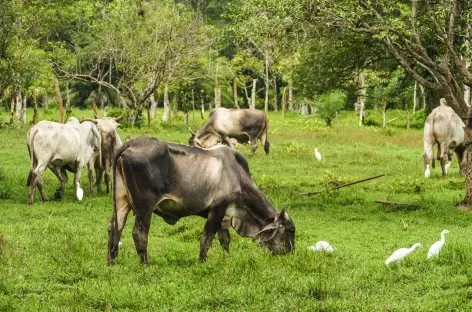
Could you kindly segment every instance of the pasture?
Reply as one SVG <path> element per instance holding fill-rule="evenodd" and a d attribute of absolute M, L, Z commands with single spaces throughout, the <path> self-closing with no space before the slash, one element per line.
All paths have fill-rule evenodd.
<path fill-rule="evenodd" d="M 0 310 L 37 311 L 131 310 L 160 311 L 330 311 L 334 310 L 395 311 L 472 310 L 472 213 L 455 210 L 455 204 L 464 198 L 464 178 L 459 176 L 455 157 L 450 176 L 442 179 L 438 166 L 427 180 L 423 177 L 422 148 L 422 129 L 404 129 L 402 119 L 390 123 L 388 128 L 359 127 L 354 112 L 342 112 L 331 129 L 316 117 L 304 118 L 294 113 L 269 113 L 270 156 L 265 156 L 261 145 L 249 162 L 254 180 L 265 195 L 278 209 L 285 208 L 296 224 L 296 250 L 293 255 L 271 256 L 249 239 L 240 237 L 231 229 L 230 254 L 224 254 L 216 239 L 204 265 L 198 262 L 199 236 L 203 229 L 204 219 L 197 217 L 183 218 L 175 226 L 167 225 L 159 216 L 153 216 L 149 237 L 149 266 L 140 266 L 131 235 L 134 217 L 130 214 L 121 239 L 123 244 L 114 267 L 106 266 L 107 225 L 112 213 L 112 197 L 104 193 L 89 196 L 86 174 L 82 173 L 83 201 L 79 202 L 74 199 L 72 182 L 68 183 L 62 202 L 41 202 L 36 190 L 34 206 L 26 205 L 27 194 L 26 179 L 29 169 L 29 158 L 25 142 L 26 129 L 0 128 Z M 177 118 L 171 126 L 156 119 L 149 127 L 118 129 L 122 138 L 149 135 L 165 140 L 187 144 L 189 129 Z M 383 173 L 385 177 L 312 197 L 303 196 L 299 193 L 327 189 L 329 182 L 346 183 Z M 408 247 L 418 242 L 424 245 L 402 262 L 388 267 L 383 262 L 397 248 Z M 442 229 L 450 230 L 440 257 L 432 261 L 425 260 L 429 246 L 439 239 Z M 333 254 L 316 254 L 306 248 L 319 240 L 328 240 L 335 249 Z M 45 191 L 51 199 L 59 181 L 48 170 L 45 175 Z M 413 206 L 386 206 L 375 204 L 375 199 L 417 204 Z M 194 121 L 190 112 L 189 124 L 195 131 L 202 123 L 197 112 Z M 56 119 L 55 112 L 41 112 L 41 119 Z M 72 114 L 78 117 L 92 116 L 92 112 L 75 110 Z M 313 147 L 318 147 L 323 157 L 319 163 L 313 155 Z M 237 148 L 246 156 L 250 153 L 250 146 Z M 7 119 L 6 113 L 2 112 L 0 118 Z"/>

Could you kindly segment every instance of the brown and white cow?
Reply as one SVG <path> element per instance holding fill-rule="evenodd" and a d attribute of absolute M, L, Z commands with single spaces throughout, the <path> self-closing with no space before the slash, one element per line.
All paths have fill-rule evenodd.
<path fill-rule="evenodd" d="M 430 177 L 430 171 L 429 164 L 431 159 L 433 169 L 435 166 L 433 151 L 434 144 L 438 144 L 437 158 L 440 162 L 442 170 L 442 176 L 446 175 L 451 165 L 452 154 L 454 150 L 458 158 L 459 166 L 461 168 L 464 149 L 463 143 L 464 139 L 464 132 L 465 124 L 452 108 L 446 105 L 445 99 L 441 99 L 441 105 L 434 109 L 427 117 L 424 128 L 424 163 L 425 177 Z M 448 162 L 446 165 L 446 158 Z"/>
<path fill-rule="evenodd" d="M 61 199 L 68 179 L 66 171 L 74 172 L 74 185 L 77 199 L 81 200 L 83 195 L 83 191 L 80 187 L 80 178 L 81 172 L 86 165 L 90 165 L 91 154 L 96 150 L 100 153 L 101 147 L 101 138 L 96 125 L 91 121 L 80 123 L 76 117 L 70 117 L 66 124 L 48 121 L 42 121 L 32 127 L 27 134 L 27 142 L 31 163 L 31 167 L 26 184 L 30 187 L 28 197 L 28 204 L 34 203 L 34 190 L 37 185 L 43 201 L 48 200 L 44 190 L 43 174 L 47 167 L 56 175 L 60 182 L 60 187 L 55 191 L 55 199 Z M 93 180 L 89 182 L 93 185 Z"/>
<path fill-rule="evenodd" d="M 293 251 L 295 247 L 295 226 L 288 214 L 283 211 L 279 213 L 260 191 L 252 179 L 246 159 L 241 153 L 224 145 L 220 145 L 207 149 L 192 147 L 160 141 L 154 138 L 142 137 L 125 142 L 117 152 L 113 170 L 113 214 L 108 227 L 108 264 L 114 264 L 118 251 L 119 240 L 129 212 L 133 210 L 136 219 L 132 235 L 142 264 L 148 262 L 147 245 L 152 213 L 157 214 L 169 224 L 174 224 L 182 217 L 197 215 L 207 219 L 200 243 L 200 261 L 205 262 L 207 253 L 216 233 L 224 250 L 229 251 L 230 238 L 228 228 L 232 227 L 241 236 L 254 238 L 262 246 L 277 254 L 283 254 Z"/>
<path fill-rule="evenodd" d="M 92 156 L 92 160 L 93 166 L 89 168 L 89 179 L 93 179 L 94 173 L 93 171 L 95 168 L 96 178 L 95 186 L 97 186 L 98 192 L 101 192 L 101 184 L 103 173 L 105 174 L 104 180 L 106 185 L 106 192 L 109 193 L 110 187 L 110 175 L 113 158 L 115 153 L 122 144 L 121 139 L 117 131 L 119 125 L 117 122 L 120 118 L 105 117 L 98 119 L 85 119 L 87 120 L 91 120 L 96 123 L 101 135 L 101 159 L 100 161 L 98 152 L 95 152 Z M 90 191 L 93 192 L 93 186 Z"/>
<path fill-rule="evenodd" d="M 240 143 L 244 144 L 249 142 L 251 145 L 251 157 L 258 148 L 258 140 L 262 141 L 266 155 L 268 155 L 270 144 L 267 139 L 268 125 L 267 115 L 263 112 L 255 109 L 237 109 L 215 108 L 210 114 L 209 118 L 202 128 L 195 133 L 191 132 L 191 136 L 189 139 L 189 145 L 192 146 L 208 148 L 220 143 L 226 144 L 230 147 L 234 147 L 231 138 L 235 139 Z"/>

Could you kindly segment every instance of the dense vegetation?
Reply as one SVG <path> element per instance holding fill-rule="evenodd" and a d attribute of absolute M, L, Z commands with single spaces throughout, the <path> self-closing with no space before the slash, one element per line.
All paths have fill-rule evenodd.
<path fill-rule="evenodd" d="M 204 265 L 198 262 L 199 237 L 205 221 L 198 217 L 184 218 L 172 227 L 158 217 L 153 217 L 149 242 L 150 266 L 140 266 L 131 235 L 134 218 L 130 215 L 122 237 L 123 245 L 115 267 L 106 266 L 107 224 L 112 212 L 111 197 L 103 193 L 92 197 L 86 193 L 82 202 L 75 201 L 71 182 L 67 186 L 63 202 L 38 202 L 31 206 L 26 205 L 27 189 L 25 185 L 29 162 L 25 141 L 25 129 L 2 129 L 0 136 L 2 142 L 0 176 L 0 310 L 51 310 L 56 311 L 99 310 L 137 310 L 274 311 L 389 310 L 400 311 L 467 310 L 471 308 L 472 284 L 471 213 L 454 209 L 454 204 L 463 197 L 463 177 L 459 176 L 456 161 L 449 178 L 442 178 L 437 167 L 428 180 L 423 177 L 421 128 L 406 130 L 404 114 L 396 112 L 388 128 L 359 126 L 352 112 L 341 112 L 330 129 L 318 118 L 301 118 L 295 113 L 269 113 L 271 153 L 266 157 L 261 149 L 248 161 L 256 183 L 277 209 L 286 208 L 296 225 L 296 251 L 293 255 L 271 256 L 251 241 L 231 231 L 232 241 L 229 255 L 224 254 L 216 240 Z M 119 129 L 121 137 L 136 137 L 144 133 L 168 141 L 187 143 L 189 134 L 180 117 L 173 125 L 154 121 L 150 127 Z M 345 183 L 384 173 L 385 177 L 313 197 L 301 196 L 300 193 L 327 189 L 331 182 Z M 402 263 L 388 268 L 383 262 L 397 248 L 410 246 L 418 241 L 424 245 Z M 426 261 L 426 254 L 430 244 L 439 239 L 442 229 L 450 230 L 440 259 Z M 327 240 L 335 247 L 334 254 L 318 254 L 305 249 L 319 240 Z M 46 190 L 51 199 L 58 182 L 49 170 L 45 175 Z M 375 204 L 374 200 L 386 200 L 414 204 L 405 206 L 386 206 Z M 382 119 L 380 112 L 368 111 L 368 118 L 378 125 Z M 41 111 L 40 119 L 56 118 L 56 111 Z M 313 155 L 313 147 L 318 147 L 323 157 L 319 163 Z M 76 111 L 78 117 L 91 117 L 90 111 Z M 200 118 L 188 121 L 194 129 L 201 124 Z M 242 154 L 249 155 L 250 147 L 239 147 Z M 85 190 L 88 182 L 84 174 L 82 181 Z"/>

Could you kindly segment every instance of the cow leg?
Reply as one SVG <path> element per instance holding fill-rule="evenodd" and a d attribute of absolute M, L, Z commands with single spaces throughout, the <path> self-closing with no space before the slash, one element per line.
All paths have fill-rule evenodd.
<path fill-rule="evenodd" d="M 107 156 L 107 159 L 105 159 L 105 170 L 104 168 L 105 173 L 104 178 L 106 186 L 106 191 L 108 195 L 110 191 L 110 179 L 111 163 L 110 158 L 109 160 Z M 103 173 L 103 169 L 101 172 Z"/>
<path fill-rule="evenodd" d="M 222 247 L 224 251 L 229 253 L 230 237 L 229 230 L 227 229 L 221 229 L 217 231 L 219 243 Z"/>
<path fill-rule="evenodd" d="M 446 166 L 447 151 L 447 147 L 445 143 L 441 143 L 438 151 L 438 157 L 440 161 L 442 171 L 442 175 L 445 176 L 446 176 L 447 173 Z"/>
<path fill-rule="evenodd" d="M 200 252 L 199 259 L 202 263 L 206 261 L 207 254 L 208 250 L 211 246 L 212 242 L 217 231 L 221 230 L 221 225 L 226 211 L 225 207 L 228 207 L 224 203 L 220 202 L 217 204 L 212 204 L 209 208 L 210 212 L 208 216 L 207 221 L 205 224 L 204 231 L 201 236 L 200 245 Z M 222 245 L 224 249 L 224 245 L 222 244 Z"/>
<path fill-rule="evenodd" d="M 30 188 L 29 190 L 27 203 L 31 205 L 34 201 L 34 191 L 35 187 L 38 187 L 38 189 L 41 195 L 43 201 L 47 201 L 48 199 L 45 193 L 44 188 L 44 183 L 42 178 L 42 174 L 43 174 L 47 167 L 46 165 L 38 165 L 35 170 L 31 170 L 30 173 L 31 176 L 29 177 L 30 181 Z"/>
<path fill-rule="evenodd" d="M 252 157 L 256 151 L 258 147 L 258 140 L 255 138 L 250 138 L 251 146 L 251 152 L 250 156 Z"/>
<path fill-rule="evenodd" d="M 465 149 L 464 150 L 464 146 L 460 145 L 461 146 L 456 147 L 455 152 L 458 159 L 459 169 L 459 171 L 460 175 L 463 175 L 463 166 L 462 162 Z"/>
<path fill-rule="evenodd" d="M 116 198 L 116 218 L 114 214 L 109 222 L 108 229 L 108 265 L 115 265 L 115 258 L 117 257 L 119 249 L 119 243 L 124 226 L 125 226 L 127 217 L 130 211 L 130 205 L 127 199 L 126 194 L 119 194 Z"/>
<path fill-rule="evenodd" d="M 60 186 L 59 187 L 56 191 L 54 195 L 54 199 L 57 200 L 61 200 L 63 196 L 66 182 L 67 184 L 68 179 L 66 171 L 66 169 L 61 167 L 57 167 L 50 164 L 49 168 L 56 176 L 60 182 Z"/>
<path fill-rule="evenodd" d="M 96 167 L 95 174 L 96 172 L 96 179 L 95 186 L 97 187 L 97 191 L 100 193 L 102 191 L 101 184 L 103 173 L 103 168 L 101 167 Z"/>
<path fill-rule="evenodd" d="M 140 260 L 141 264 L 148 264 L 148 256 L 147 249 L 149 228 L 151 222 L 152 212 L 148 212 L 148 209 L 144 209 L 144 212 L 136 213 L 135 223 L 134 228 L 132 233 L 135 245 L 136 250 L 139 256 L 140 256 Z M 140 209 L 136 207 L 136 211 L 140 211 Z"/>
<path fill-rule="evenodd" d="M 227 135 L 226 134 L 222 134 L 221 136 L 223 140 L 223 142 L 231 148 L 234 148 L 234 146 L 231 142 L 231 141 Z"/>

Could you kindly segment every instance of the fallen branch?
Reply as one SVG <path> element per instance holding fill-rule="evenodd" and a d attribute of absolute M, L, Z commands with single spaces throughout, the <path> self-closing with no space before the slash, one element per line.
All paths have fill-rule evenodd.
<path fill-rule="evenodd" d="M 418 204 L 414 203 L 405 203 L 395 202 L 379 200 L 377 200 L 374 202 L 378 204 L 389 205 L 407 206 L 419 206 Z"/>
<path fill-rule="evenodd" d="M 329 189 L 330 191 L 339 189 L 345 187 L 364 182 L 381 177 L 385 176 L 385 174 L 383 174 L 376 176 L 367 178 L 352 182 L 336 186 Z M 321 190 L 323 191 L 310 192 L 304 193 L 300 193 L 300 195 L 309 195 L 307 196 L 316 195 L 324 192 L 327 190 Z"/>

